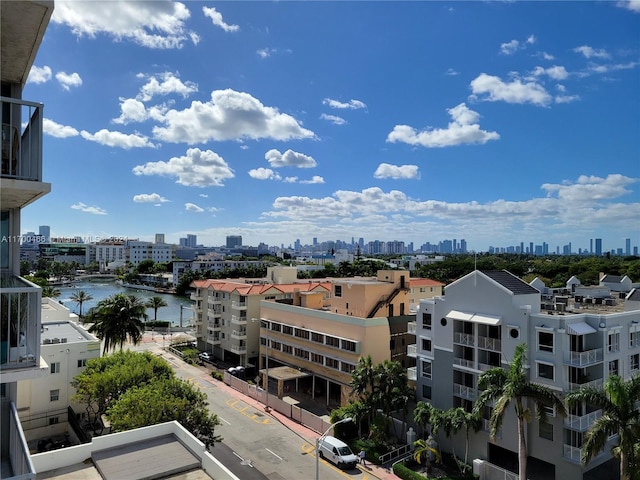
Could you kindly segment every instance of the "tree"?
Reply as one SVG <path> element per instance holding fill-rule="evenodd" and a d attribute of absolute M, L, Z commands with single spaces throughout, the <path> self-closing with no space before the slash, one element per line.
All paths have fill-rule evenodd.
<path fill-rule="evenodd" d="M 601 388 L 587 387 L 569 393 L 566 398 L 568 405 L 572 406 L 583 403 L 602 409 L 602 416 L 592 424 L 584 439 L 582 447 L 582 461 L 585 465 L 605 447 L 609 437 L 618 434 L 618 445 L 611 451 L 620 461 L 620 480 L 640 480 L 640 460 L 637 440 L 640 436 L 640 374 L 626 382 L 619 376 L 611 375 Z"/>
<path fill-rule="evenodd" d="M 483 408 L 495 401 L 490 420 L 490 434 L 493 439 L 501 427 L 504 415 L 509 406 L 513 401 L 517 420 L 518 442 L 518 461 L 520 478 L 526 478 L 527 458 L 525 435 L 525 422 L 529 422 L 531 418 L 531 410 L 524 404 L 529 400 L 534 402 L 537 420 L 545 422 L 547 418 L 545 410 L 547 406 L 555 407 L 556 413 L 562 417 L 566 416 L 566 409 L 562 400 L 555 392 L 544 386 L 530 382 L 524 367 L 527 345 L 523 343 L 516 347 L 513 360 L 508 370 L 500 368 L 492 368 L 482 373 L 478 380 L 478 388 L 483 390 L 474 406 L 474 414 L 480 417 Z"/>
<path fill-rule="evenodd" d="M 42 297 L 55 298 L 59 297 L 61 293 L 59 289 L 58 289 L 53 286 L 47 285 L 42 287 Z"/>
<path fill-rule="evenodd" d="M 108 408 L 107 413 L 113 431 L 117 432 L 124 431 L 170 421 L 177 421 L 205 444 L 207 448 L 220 441 L 221 437 L 215 434 L 215 427 L 221 425 L 217 415 L 209 413 L 208 408 L 207 396 L 185 380 L 174 378 L 166 378 L 130 388 L 125 392 Z"/>
<path fill-rule="evenodd" d="M 444 412 L 444 417 L 442 420 L 444 433 L 450 438 L 464 428 L 465 434 L 465 449 L 464 466 L 460 464 L 453 449 L 453 456 L 462 473 L 469 469 L 468 463 L 468 454 L 469 430 L 479 431 L 481 424 L 480 416 L 476 413 L 468 412 L 462 407 L 456 407 L 448 410 Z"/>
<path fill-rule="evenodd" d="M 419 439 L 414 442 L 414 446 L 413 457 L 417 463 L 421 464 L 423 460 L 427 460 L 427 465 L 429 465 L 431 455 L 433 455 L 438 463 L 442 461 L 440 452 L 432 446 L 434 441 L 431 436 L 427 439 Z"/>
<path fill-rule="evenodd" d="M 154 313 L 154 322 L 158 321 L 157 320 L 157 312 L 159 308 L 164 307 L 168 305 L 166 301 L 161 297 L 157 296 L 153 296 L 147 300 L 146 305 L 145 303 L 146 308 L 150 308 L 153 309 Z"/>
<path fill-rule="evenodd" d="M 82 320 L 82 307 L 84 303 L 89 301 L 93 299 L 92 295 L 88 294 L 85 290 L 81 290 L 73 294 L 70 298 L 73 302 L 78 304 L 79 308 L 79 316 Z"/>
<path fill-rule="evenodd" d="M 368 409 L 368 416 L 370 425 L 373 420 L 373 415 L 377 408 L 375 401 L 374 391 L 375 383 L 375 368 L 371 356 L 367 355 L 366 357 L 360 357 L 357 366 L 353 371 L 351 385 L 353 394 L 357 395 Z"/>
<path fill-rule="evenodd" d="M 434 412 L 434 407 L 429 403 L 423 401 L 419 401 L 416 405 L 414 412 L 414 422 L 422 428 L 424 437 L 426 438 L 430 432 L 431 429 L 427 430 L 427 426 L 431 424 L 433 420 Z"/>
<path fill-rule="evenodd" d="M 103 354 L 118 345 L 122 351 L 124 343 L 129 339 L 135 344 L 140 342 L 144 328 L 142 320 L 147 321 L 146 307 L 137 296 L 119 293 L 102 300 L 93 308 L 89 312 L 89 322 L 93 323 L 88 331 L 97 335 L 104 343 Z"/>

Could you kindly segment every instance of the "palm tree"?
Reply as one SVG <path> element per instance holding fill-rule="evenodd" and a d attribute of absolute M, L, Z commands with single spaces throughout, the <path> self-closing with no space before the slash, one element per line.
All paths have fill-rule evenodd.
<path fill-rule="evenodd" d="M 442 460 L 441 455 L 437 448 L 433 446 L 435 442 L 431 436 L 427 440 L 423 439 L 419 439 L 413 442 L 413 446 L 415 447 L 413 453 L 413 458 L 417 463 L 421 464 L 424 458 L 427 462 L 427 467 L 429 470 L 430 463 L 430 459 L 431 455 L 435 456 L 436 461 L 441 464 Z"/>
<path fill-rule="evenodd" d="M 544 386 L 529 381 L 528 375 L 524 368 L 527 345 L 523 343 L 516 347 L 513 360 L 508 370 L 500 368 L 492 368 L 482 373 L 478 380 L 478 388 L 483 390 L 474 406 L 474 414 L 480 417 L 483 408 L 495 401 L 490 420 L 490 434 L 493 439 L 501 427 L 504 415 L 511 402 L 514 402 L 515 411 L 517 419 L 519 477 L 526 480 L 527 458 L 525 435 L 525 422 L 530 421 L 531 411 L 524 403 L 528 400 L 534 401 L 537 420 L 545 423 L 547 418 L 545 407 L 555 407 L 556 413 L 562 417 L 566 416 L 566 409 L 562 400 L 554 391 Z"/>
<path fill-rule="evenodd" d="M 161 297 L 157 296 L 153 296 L 147 300 L 146 305 L 145 303 L 146 308 L 150 308 L 154 310 L 154 322 L 158 321 L 157 320 L 157 312 L 159 308 L 163 307 L 168 306 L 167 302 Z"/>
<path fill-rule="evenodd" d="M 452 444 L 453 456 L 462 473 L 463 471 L 469 468 L 467 461 L 468 461 L 469 430 L 479 431 L 481 424 L 479 415 L 471 412 L 467 412 L 463 407 L 457 407 L 444 412 L 444 417 L 442 421 L 445 434 L 450 438 L 464 428 L 465 434 L 465 447 L 464 468 L 459 462 L 456 456 L 453 441 Z"/>
<path fill-rule="evenodd" d="M 362 403 L 368 407 L 369 411 L 369 424 L 371 424 L 373 419 L 373 414 L 376 410 L 374 389 L 375 383 L 376 368 L 370 355 L 360 358 L 356 367 L 353 371 L 351 383 L 352 393 L 356 395 L 361 399 Z"/>
<path fill-rule="evenodd" d="M 119 293 L 100 301 L 89 313 L 89 320 L 92 324 L 88 331 L 97 335 L 104 343 L 103 354 L 117 346 L 122 350 L 124 344 L 128 338 L 135 344 L 140 342 L 144 328 L 142 320 L 147 321 L 146 307 L 136 296 Z"/>
<path fill-rule="evenodd" d="M 52 286 L 47 285 L 42 287 L 42 297 L 56 298 L 60 296 L 61 293 L 59 289 L 58 289 L 53 286 Z"/>
<path fill-rule="evenodd" d="M 640 464 L 638 454 L 637 442 L 640 435 L 640 375 L 635 376 L 630 380 L 626 382 L 619 376 L 611 375 L 601 388 L 588 387 L 569 393 L 566 398 L 568 405 L 572 406 L 583 403 L 602 409 L 602 416 L 592 424 L 584 439 L 582 447 L 582 461 L 585 465 L 604 448 L 609 437 L 618 434 L 618 445 L 611 451 L 620 461 L 620 480 L 635 480 L 640 479 Z"/>
<path fill-rule="evenodd" d="M 85 290 L 81 290 L 75 293 L 70 297 L 72 301 L 78 304 L 79 308 L 79 316 L 81 320 L 82 318 L 82 309 L 83 303 L 87 302 L 93 299 L 92 295 L 88 294 Z"/>
<path fill-rule="evenodd" d="M 414 412 L 414 421 L 417 425 L 421 427 L 424 436 L 427 437 L 431 429 L 427 430 L 427 426 L 433 422 L 434 412 L 434 407 L 429 403 L 423 401 L 419 401 L 416 405 Z"/>

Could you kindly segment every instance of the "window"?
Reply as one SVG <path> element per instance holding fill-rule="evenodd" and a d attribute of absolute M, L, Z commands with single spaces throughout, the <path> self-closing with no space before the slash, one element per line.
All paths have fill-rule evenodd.
<path fill-rule="evenodd" d="M 422 326 L 424 329 L 431 330 L 432 326 L 432 317 L 430 313 L 423 313 Z"/>
<path fill-rule="evenodd" d="M 542 438 L 552 441 L 553 441 L 553 425 L 549 423 L 543 422 L 539 422 L 539 437 Z"/>
<path fill-rule="evenodd" d="M 313 332 L 312 332 L 311 336 L 311 340 L 318 343 L 324 343 L 324 335 L 319 333 Z"/>
<path fill-rule="evenodd" d="M 422 350 L 424 351 L 431 352 L 432 348 L 432 341 L 429 339 L 422 338 Z"/>
<path fill-rule="evenodd" d="M 608 365 L 609 375 L 619 375 L 619 362 L 616 358 L 616 360 L 610 361 Z"/>
<path fill-rule="evenodd" d="M 629 342 L 629 348 L 632 348 L 640 346 L 640 330 L 633 332 L 630 333 Z"/>
<path fill-rule="evenodd" d="M 271 323 L 271 330 L 275 332 L 281 332 L 281 324 L 277 323 Z"/>
<path fill-rule="evenodd" d="M 619 344 L 620 336 L 619 332 L 611 332 L 608 336 L 608 351 L 611 352 L 615 352 L 619 351 Z"/>
<path fill-rule="evenodd" d="M 553 380 L 554 378 L 554 366 L 551 364 L 537 362 L 538 373 L 538 377 Z"/>
<path fill-rule="evenodd" d="M 324 356 L 320 354 L 314 353 L 312 353 L 311 356 L 312 363 L 313 362 L 317 364 L 322 365 L 324 364 Z"/>
<path fill-rule="evenodd" d="M 288 335 L 293 335 L 293 327 L 286 325 L 284 325 L 282 329 L 282 333 Z"/>
<path fill-rule="evenodd" d="M 309 351 L 305 349 L 299 348 L 295 348 L 295 356 L 304 359 L 309 359 Z"/>
<path fill-rule="evenodd" d="M 60 373 L 60 364 L 59 362 L 55 362 L 50 364 L 50 371 L 52 374 L 59 373 Z"/>
<path fill-rule="evenodd" d="M 541 351 L 553 353 L 554 349 L 554 334 L 550 332 L 542 331 L 538 331 L 538 347 L 539 351 Z"/>
<path fill-rule="evenodd" d="M 308 340 L 310 335 L 309 331 L 300 328 L 296 328 L 295 331 L 295 335 L 296 337 Z"/>
<path fill-rule="evenodd" d="M 632 372 L 637 371 L 640 367 L 640 354 L 634 354 L 629 356 L 629 367 Z"/>
<path fill-rule="evenodd" d="M 351 373 L 355 370 L 356 366 L 352 364 L 344 362 L 341 362 L 341 371 L 347 373 Z"/>
<path fill-rule="evenodd" d="M 54 389 L 56 390 L 50 390 L 50 400 L 51 402 L 58 401 L 59 399 L 59 389 Z"/>
<path fill-rule="evenodd" d="M 326 336 L 326 345 L 328 345 L 334 347 L 339 348 L 340 343 L 340 339 L 330 336 Z"/>
<path fill-rule="evenodd" d="M 337 297 L 342 297 L 342 286 L 340 285 L 334 285 L 334 296 Z"/>
<path fill-rule="evenodd" d="M 282 344 L 282 351 L 283 353 L 291 355 L 293 352 L 293 347 L 290 345 Z"/>
<path fill-rule="evenodd" d="M 423 385 L 422 392 L 422 397 L 428 400 L 431 400 L 432 392 L 432 387 L 430 386 Z"/>
<path fill-rule="evenodd" d="M 327 357 L 326 358 L 326 366 L 331 368 L 338 369 L 339 367 L 339 361 L 335 359 Z"/>
<path fill-rule="evenodd" d="M 352 352 L 355 352 L 356 350 L 356 343 L 352 341 L 346 340 L 342 340 L 342 349 L 345 350 Z"/>
<path fill-rule="evenodd" d="M 49 418 L 49 425 L 55 425 L 59 423 L 59 417 L 53 417 Z"/>
<path fill-rule="evenodd" d="M 429 361 L 422 361 L 422 376 L 426 378 L 431 379 L 432 377 L 432 363 Z"/>
<path fill-rule="evenodd" d="M 77 362 L 77 367 L 80 368 L 85 367 L 87 362 L 87 359 L 78 359 Z"/>

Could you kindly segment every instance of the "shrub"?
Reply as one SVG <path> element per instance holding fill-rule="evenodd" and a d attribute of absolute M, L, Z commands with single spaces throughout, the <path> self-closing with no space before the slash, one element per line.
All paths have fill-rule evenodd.
<path fill-rule="evenodd" d="M 224 374 L 220 372 L 215 370 L 211 372 L 212 379 L 213 378 L 217 380 L 222 381 L 224 380 Z"/>
<path fill-rule="evenodd" d="M 400 478 L 404 480 L 423 480 L 426 478 L 419 473 L 412 470 L 403 464 L 402 463 L 398 463 L 393 466 L 393 473 Z"/>

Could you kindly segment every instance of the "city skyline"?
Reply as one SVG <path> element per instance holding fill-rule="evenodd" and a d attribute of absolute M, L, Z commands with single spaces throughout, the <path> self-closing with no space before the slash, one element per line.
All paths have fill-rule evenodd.
<path fill-rule="evenodd" d="M 223 246 L 228 235 L 241 235 L 246 244 L 288 245 L 297 239 L 358 237 L 421 244 L 447 238 L 466 238 L 469 250 L 487 251 L 490 246 L 546 242 L 555 248 L 579 239 L 601 238 L 606 246 L 624 247 L 624 238 L 640 244 L 640 168 L 637 139 L 640 123 L 638 88 L 640 9 L 632 2 L 491 3 L 479 2 L 274 2 L 239 3 L 165 2 L 90 3 L 58 1 L 24 93 L 45 103 L 43 180 L 54 185 L 47 199 L 24 209 L 22 231 L 37 231 L 41 223 L 57 224 L 53 236 L 130 236 L 153 242 L 155 232 L 164 231 L 168 243 L 196 234 L 201 244 Z M 109 22 L 118 8 L 119 23 Z"/>

